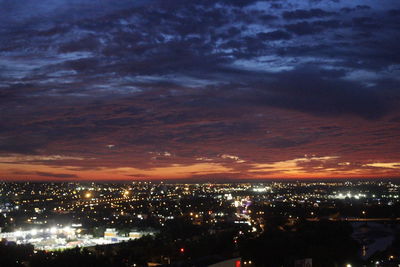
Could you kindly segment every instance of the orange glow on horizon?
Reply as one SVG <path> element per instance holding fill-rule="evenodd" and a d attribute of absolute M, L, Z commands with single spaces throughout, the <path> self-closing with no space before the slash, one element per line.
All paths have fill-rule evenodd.
<path fill-rule="evenodd" d="M 338 156 L 308 156 L 287 160 L 268 163 L 251 163 L 232 155 L 224 156 L 222 161 L 196 161 L 187 164 L 177 163 L 149 168 L 121 167 L 84 167 L 85 160 L 77 160 L 80 166 L 68 166 L 56 165 L 58 157 L 45 157 L 52 159 L 48 165 L 33 162 L 21 163 L 17 160 L 4 163 L 0 163 L 0 180 L 10 180 L 29 181 L 33 180 L 52 181 L 126 180 L 152 180 L 175 179 L 188 179 L 192 178 L 205 179 L 216 179 L 220 178 L 239 179 L 287 179 L 350 178 L 373 178 L 398 177 L 398 171 L 400 167 L 400 162 L 370 162 L 353 167 L 349 162 L 340 160 Z"/>

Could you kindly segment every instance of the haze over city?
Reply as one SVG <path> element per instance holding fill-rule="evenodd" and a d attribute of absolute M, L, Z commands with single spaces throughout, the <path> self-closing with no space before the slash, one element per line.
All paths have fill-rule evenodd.
<path fill-rule="evenodd" d="M 52 180 L 61 181 L 78 180 L 196 179 L 321 178 L 375 178 L 398 177 L 400 166 L 400 135 L 399 86 L 400 69 L 399 44 L 400 11 L 398 0 L 374 1 L 370 0 L 338 1 L 319 0 L 261 1 L 229 1 L 225 0 L 201 1 L 113 1 L 71 0 L 15 1 L 1 0 L 0 6 L 0 177 L 4 180 Z"/>

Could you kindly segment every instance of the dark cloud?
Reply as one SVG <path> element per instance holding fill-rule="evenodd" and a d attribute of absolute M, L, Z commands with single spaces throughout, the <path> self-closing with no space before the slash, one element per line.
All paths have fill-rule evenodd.
<path fill-rule="evenodd" d="M 35 174 L 39 176 L 47 177 L 52 178 L 78 178 L 78 176 L 73 174 L 56 173 L 40 172 L 36 172 Z"/>
<path fill-rule="evenodd" d="M 265 86 L 266 93 L 259 96 L 264 96 L 257 99 L 259 100 L 264 99 L 265 104 L 284 108 L 288 108 L 323 116 L 325 115 L 334 116 L 341 114 L 354 114 L 369 119 L 375 119 L 384 116 L 391 108 L 390 100 L 386 99 L 384 93 L 379 94 L 374 89 L 370 89 L 360 86 L 355 82 L 329 79 L 325 78 L 322 73 L 314 72 L 299 72 L 295 71 L 280 75 L 278 83 Z"/>
<path fill-rule="evenodd" d="M 307 21 L 290 24 L 285 25 L 286 30 L 290 32 L 292 32 L 298 35 L 311 35 L 324 32 L 325 31 L 329 29 L 333 29 L 338 28 L 341 26 L 341 22 L 337 20 L 317 20 L 319 21 L 307 22 Z"/>
<path fill-rule="evenodd" d="M 264 33 L 264 32 L 258 34 L 257 36 L 262 40 L 288 40 L 292 38 L 292 36 L 288 33 L 284 31 L 278 30 L 276 31 L 268 32 Z"/>
<path fill-rule="evenodd" d="M 339 10 L 342 12 L 348 13 L 357 10 L 354 8 L 344 7 Z"/>
<path fill-rule="evenodd" d="M 326 17 L 335 15 L 337 13 L 333 12 L 328 12 L 321 9 L 317 9 L 303 10 L 297 9 L 299 10 L 290 11 L 286 11 L 282 13 L 283 18 L 288 19 L 300 19 L 319 18 Z"/>
<path fill-rule="evenodd" d="M 6 135 L 3 134 L 0 140 L 0 151 L 3 152 L 11 153 L 32 154 L 37 154 L 38 150 L 43 147 L 46 143 L 46 137 L 42 136 L 30 136 L 25 133 L 23 134 L 19 134 L 17 129 L 12 130 L 10 129 L 4 128 L 3 133 L 5 132 L 9 133 L 11 132 L 15 134 L 10 136 L 8 134 Z"/>
<path fill-rule="evenodd" d="M 355 27 L 369 29 L 374 29 L 382 27 L 380 26 L 382 25 L 373 18 L 369 17 L 356 17 L 352 20 L 354 28 Z"/>
<path fill-rule="evenodd" d="M 283 5 L 279 3 L 271 3 L 270 7 L 274 9 L 279 9 L 283 8 Z"/>
<path fill-rule="evenodd" d="M 315 34 L 323 31 L 323 28 L 321 27 L 316 27 L 312 24 L 308 22 L 298 22 L 300 23 L 290 24 L 286 25 L 285 28 L 289 31 L 294 33 L 298 35 L 302 35 Z"/>
<path fill-rule="evenodd" d="M 372 8 L 370 6 L 366 5 L 357 5 L 356 8 L 360 10 L 369 10 Z"/>
<path fill-rule="evenodd" d="M 389 15 L 394 16 L 399 16 L 400 14 L 400 9 L 392 9 L 388 11 Z"/>

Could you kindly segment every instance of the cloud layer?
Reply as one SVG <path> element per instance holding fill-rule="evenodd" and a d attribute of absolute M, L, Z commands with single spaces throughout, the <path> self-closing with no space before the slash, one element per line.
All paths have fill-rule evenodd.
<path fill-rule="evenodd" d="M 329 0 L 249 1 L 204 0 L 200 1 L 114 1 L 75 0 L 71 1 L 18 1 L 0 0 L 0 175 L 5 179 L 32 179 L 36 178 L 81 179 L 182 178 L 199 177 L 249 178 L 258 177 L 367 177 L 397 176 L 400 159 L 400 114 L 399 110 L 400 58 L 400 7 L 397 1 L 333 1 Z"/>

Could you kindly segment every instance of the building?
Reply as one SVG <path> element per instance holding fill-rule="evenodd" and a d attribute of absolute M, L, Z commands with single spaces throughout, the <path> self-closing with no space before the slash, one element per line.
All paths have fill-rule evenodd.
<path fill-rule="evenodd" d="M 105 232 L 104 233 L 104 238 L 107 239 L 113 239 L 117 237 L 118 235 L 118 233 L 115 228 L 107 228 Z"/>

